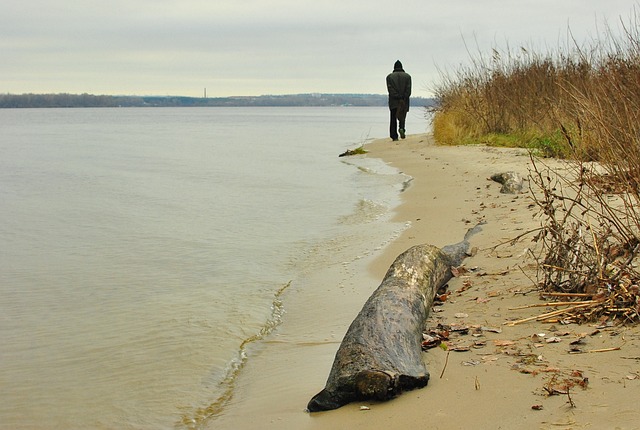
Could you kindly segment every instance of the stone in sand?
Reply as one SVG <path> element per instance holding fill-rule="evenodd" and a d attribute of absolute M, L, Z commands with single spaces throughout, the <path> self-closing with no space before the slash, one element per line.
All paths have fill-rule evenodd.
<path fill-rule="evenodd" d="M 498 173 L 491 176 L 492 180 L 502 184 L 501 193 L 510 194 L 517 194 L 521 192 L 523 188 L 523 180 L 522 176 L 518 173 L 513 171 L 509 171 L 511 172 Z"/>

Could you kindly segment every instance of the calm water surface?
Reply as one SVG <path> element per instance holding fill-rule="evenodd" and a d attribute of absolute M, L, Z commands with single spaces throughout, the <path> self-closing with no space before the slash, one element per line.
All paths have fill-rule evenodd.
<path fill-rule="evenodd" d="M 68 109 L 0 110 L 0 345 L 0 422 L 3 428 L 174 428 L 204 409 L 222 407 L 234 375 L 248 358 L 242 345 L 265 338 L 282 320 L 287 304 L 278 294 L 308 270 L 299 257 L 322 241 L 341 237 L 351 225 L 385 217 L 397 203 L 403 177 L 375 159 L 339 159 L 336 155 L 369 139 L 386 135 L 387 108 L 158 108 L 150 109 Z"/>

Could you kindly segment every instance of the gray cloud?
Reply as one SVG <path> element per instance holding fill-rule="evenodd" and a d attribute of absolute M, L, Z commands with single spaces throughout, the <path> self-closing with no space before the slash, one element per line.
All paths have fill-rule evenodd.
<path fill-rule="evenodd" d="M 61 92 L 105 94 L 171 94 L 199 96 L 205 86 L 210 96 L 323 92 L 384 93 L 384 77 L 396 59 L 401 59 L 414 78 L 416 92 L 428 95 L 428 87 L 438 76 L 438 68 L 455 67 L 468 59 L 467 46 L 485 51 L 496 45 L 531 46 L 544 49 L 566 43 L 568 28 L 578 40 L 597 36 L 607 22 L 616 29 L 620 18 L 628 20 L 636 3 L 622 0 L 546 0 L 509 2 L 494 0 L 452 0 L 448 2 L 429 0 L 407 0 L 397 5 L 381 0 L 358 1 L 254 0 L 139 0 L 133 1 L 7 0 L 0 5 L 0 91 L 13 93 L 34 92 Z"/>

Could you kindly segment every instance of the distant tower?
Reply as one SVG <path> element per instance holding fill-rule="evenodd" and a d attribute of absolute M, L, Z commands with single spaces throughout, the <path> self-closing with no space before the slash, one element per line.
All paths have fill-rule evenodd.
<path fill-rule="evenodd" d="M 207 98 L 206 87 L 204 89 L 204 98 Z"/>

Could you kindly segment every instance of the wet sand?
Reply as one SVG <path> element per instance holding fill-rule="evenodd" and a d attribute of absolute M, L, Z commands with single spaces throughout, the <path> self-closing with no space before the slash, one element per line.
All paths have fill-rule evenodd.
<path fill-rule="evenodd" d="M 206 422 L 205 429 L 386 429 L 391 428 L 474 429 L 640 429 L 640 412 L 636 405 L 640 389 L 640 330 L 635 327 L 612 327 L 597 329 L 596 324 L 545 324 L 533 321 L 509 327 L 506 322 L 542 314 L 545 308 L 511 309 L 540 302 L 535 290 L 535 269 L 527 250 L 535 246 L 528 237 L 512 245 L 508 241 L 539 226 L 537 210 L 526 188 L 520 195 L 500 194 L 501 185 L 488 179 L 493 173 L 515 171 L 527 177 L 530 159 L 524 150 L 480 147 L 442 147 L 434 145 L 428 135 L 412 135 L 396 143 L 384 138 L 367 145 L 368 157 L 378 157 L 412 177 L 391 225 L 412 224 L 382 250 L 363 255 L 362 250 L 341 249 L 347 256 L 351 250 L 361 256 L 339 267 L 328 267 L 306 280 L 316 293 L 290 291 L 285 299 L 291 309 L 277 333 L 256 349 L 238 379 L 235 392 L 223 414 Z M 434 327 L 438 324 L 470 326 L 470 334 L 451 336 L 450 345 L 469 350 L 459 352 L 435 347 L 422 354 L 432 377 L 427 387 L 406 393 L 389 402 L 357 402 L 333 411 L 310 414 L 303 411 L 309 399 L 323 388 L 342 336 L 370 293 L 378 286 L 391 262 L 406 249 L 421 242 L 442 246 L 460 241 L 466 230 L 483 221 L 482 231 L 470 239 L 477 252 L 463 263 L 471 271 L 449 281 L 450 298 L 433 312 L 427 326 Z M 296 331 L 296 320 L 316 318 L 318 330 L 309 334 Z M 584 335 L 583 354 L 570 354 L 570 343 Z M 572 383 L 569 394 L 549 395 L 548 389 Z"/>

